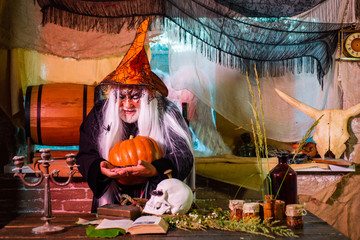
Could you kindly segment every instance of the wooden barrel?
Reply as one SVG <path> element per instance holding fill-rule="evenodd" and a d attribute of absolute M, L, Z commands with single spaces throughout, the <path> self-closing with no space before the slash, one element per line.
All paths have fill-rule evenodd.
<path fill-rule="evenodd" d="M 56 146 L 70 146 L 79 144 L 79 129 L 82 122 L 94 105 L 95 99 L 95 87 L 86 85 L 76 84 L 52 84 L 33 86 L 27 88 L 25 100 L 25 126 L 26 136 L 31 138 L 31 140 L 34 144 Z"/>

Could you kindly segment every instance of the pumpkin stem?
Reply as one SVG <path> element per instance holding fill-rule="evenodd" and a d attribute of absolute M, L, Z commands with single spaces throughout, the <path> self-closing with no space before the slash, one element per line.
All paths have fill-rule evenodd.
<path fill-rule="evenodd" d="M 131 135 L 130 134 L 129 139 L 133 139 L 134 137 L 135 136 Z"/>
<path fill-rule="evenodd" d="M 170 173 L 172 173 L 172 169 L 169 169 L 165 171 L 164 174 L 168 176 L 169 179 L 172 178 L 172 174 Z"/>

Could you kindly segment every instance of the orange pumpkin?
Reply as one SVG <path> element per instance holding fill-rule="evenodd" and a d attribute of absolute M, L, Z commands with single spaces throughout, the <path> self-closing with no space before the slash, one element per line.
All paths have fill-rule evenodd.
<path fill-rule="evenodd" d="M 156 142 L 152 138 L 148 137 L 141 136 L 137 136 L 134 138 L 130 135 L 130 139 L 118 142 L 110 151 L 108 161 L 115 166 L 122 167 L 138 165 L 138 160 L 143 160 L 151 163 L 153 161 L 163 157 L 163 154 L 161 148 L 159 148 Z"/>
<path fill-rule="evenodd" d="M 151 163 L 152 162 L 163 157 L 163 154 L 161 149 L 152 138 L 141 136 L 136 136 L 134 139 L 131 135 L 128 140 L 121 141 L 115 144 L 115 146 L 111 149 L 109 153 L 109 157 L 108 161 L 113 165 L 119 167 L 133 166 L 138 164 L 138 160 L 143 160 Z M 130 185 L 144 183 L 148 180 L 144 177 L 130 177 L 130 175 L 126 181 L 122 181 L 118 179 L 118 182 L 125 185 Z"/>

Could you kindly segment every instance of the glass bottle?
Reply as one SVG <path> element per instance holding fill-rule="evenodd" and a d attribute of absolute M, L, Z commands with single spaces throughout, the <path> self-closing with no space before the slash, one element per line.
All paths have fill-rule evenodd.
<path fill-rule="evenodd" d="M 285 205 L 292 204 L 297 204 L 297 176 L 295 171 L 288 165 L 289 155 L 288 153 L 281 153 L 278 157 L 278 164 L 270 171 L 270 175 L 272 192 L 273 196 L 277 195 L 276 199 L 285 201 Z"/>

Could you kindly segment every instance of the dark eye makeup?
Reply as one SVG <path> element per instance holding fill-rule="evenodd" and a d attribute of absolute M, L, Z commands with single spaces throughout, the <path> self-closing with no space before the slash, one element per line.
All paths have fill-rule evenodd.
<path fill-rule="evenodd" d="M 121 93 L 119 95 L 120 100 L 125 100 L 127 97 L 129 100 L 138 101 L 142 96 L 142 91 L 137 91 L 133 92 L 129 91 L 131 92 Z"/>

